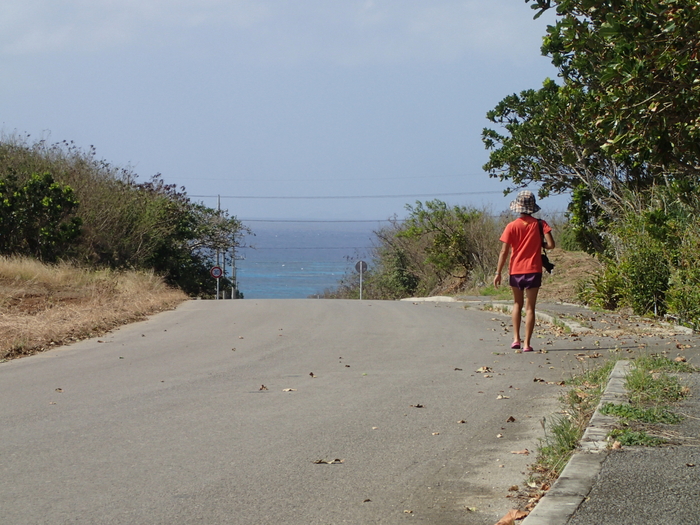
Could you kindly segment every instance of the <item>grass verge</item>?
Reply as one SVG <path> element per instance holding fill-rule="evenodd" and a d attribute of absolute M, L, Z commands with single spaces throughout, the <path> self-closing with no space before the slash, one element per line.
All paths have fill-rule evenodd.
<path fill-rule="evenodd" d="M 542 422 L 544 430 L 544 436 L 540 441 L 535 462 L 531 467 L 529 486 L 535 486 L 546 487 L 558 477 L 576 449 L 590 419 L 599 403 L 606 386 L 608 378 L 617 361 L 611 360 L 600 366 L 594 367 L 577 374 L 567 381 L 566 385 L 570 387 L 560 398 L 562 409 L 559 415 Z"/>
<path fill-rule="evenodd" d="M 669 442 L 662 436 L 665 426 L 681 423 L 682 417 L 671 410 L 670 405 L 683 399 L 690 392 L 676 374 L 698 371 L 694 366 L 682 361 L 675 361 L 663 356 L 649 355 L 636 359 L 626 378 L 626 387 L 629 398 L 629 404 L 605 404 L 601 409 L 602 414 L 613 415 L 619 418 L 619 424 L 608 436 L 622 446 L 658 446 Z"/>
<path fill-rule="evenodd" d="M 68 264 L 46 265 L 32 259 L 15 257 L 0 257 L 0 361 L 32 354 L 50 348 L 101 334 L 118 326 L 142 319 L 148 315 L 175 307 L 188 298 L 184 293 L 168 286 L 156 275 L 146 272 L 118 272 L 107 270 L 94 271 L 82 269 Z"/>

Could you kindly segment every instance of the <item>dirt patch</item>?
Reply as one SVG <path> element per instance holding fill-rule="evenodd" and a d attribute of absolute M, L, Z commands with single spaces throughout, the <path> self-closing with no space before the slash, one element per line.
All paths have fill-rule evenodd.
<path fill-rule="evenodd" d="M 544 273 L 543 284 L 539 292 L 538 301 L 574 303 L 578 302 L 577 295 L 577 290 L 579 283 L 595 274 L 601 267 L 599 263 L 594 257 L 583 252 L 570 252 L 558 249 L 548 251 L 549 260 L 556 265 L 552 275 Z"/>
<path fill-rule="evenodd" d="M 0 258 L 0 270 L 5 276 L 0 280 L 0 361 L 28 355 L 47 349 L 103 334 L 114 328 L 164 310 L 171 309 L 188 298 L 185 294 L 164 284 L 161 279 L 152 274 L 135 272 L 88 272 L 76 269 L 72 283 L 65 267 L 54 269 L 48 267 L 37 270 L 35 261 L 25 265 L 13 259 L 12 266 L 18 277 L 7 277 L 9 262 Z M 31 264 L 30 271 L 24 271 L 28 276 L 21 277 L 22 270 Z M 61 278 L 56 277 L 60 270 Z"/>

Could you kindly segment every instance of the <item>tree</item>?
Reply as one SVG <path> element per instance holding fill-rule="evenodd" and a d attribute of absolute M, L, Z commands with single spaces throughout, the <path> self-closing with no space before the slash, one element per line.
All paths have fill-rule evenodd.
<path fill-rule="evenodd" d="M 558 19 L 543 41 L 542 50 L 559 70 L 561 84 L 546 79 L 542 88 L 506 97 L 486 118 L 505 128 L 505 134 L 486 128 L 482 135 L 486 147 L 492 151 L 484 168 L 491 176 L 512 181 L 517 187 L 535 183 L 540 186 L 540 194 L 571 192 L 573 198 L 570 207 L 572 222 L 583 245 L 590 250 L 601 251 L 606 247 L 600 236 L 610 224 L 630 211 L 642 211 L 658 193 L 660 187 L 675 198 L 697 206 L 696 190 L 700 187 L 700 82 L 700 7 L 691 0 L 620 0 L 603 2 L 590 0 L 527 0 L 540 15 L 547 10 L 556 8 Z"/>
<path fill-rule="evenodd" d="M 45 261 L 52 262 L 68 251 L 71 244 L 80 234 L 82 221 L 72 213 L 79 206 L 73 190 L 68 186 L 56 182 L 51 174 L 47 172 L 40 174 L 32 174 L 25 182 L 20 182 L 15 174 L 8 174 L 0 182 L 0 253 L 9 254 L 31 255 Z"/>
<path fill-rule="evenodd" d="M 593 123 L 596 137 L 601 148 L 613 156 L 658 173 L 665 173 L 675 178 L 689 178 L 697 182 L 700 166 L 700 84 L 697 80 L 700 76 L 700 7 L 696 0 L 618 0 L 605 2 L 589 0 L 527 0 L 539 14 L 555 7 L 559 20 L 549 28 L 542 47 L 543 54 L 550 56 L 566 86 L 588 93 L 588 102 L 582 109 L 581 120 Z"/>

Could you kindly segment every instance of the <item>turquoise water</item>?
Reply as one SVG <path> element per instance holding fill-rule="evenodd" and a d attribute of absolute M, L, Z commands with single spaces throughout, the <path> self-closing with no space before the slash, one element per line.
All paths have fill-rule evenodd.
<path fill-rule="evenodd" d="M 369 229 L 362 230 L 292 229 L 260 229 L 253 226 L 256 236 L 246 238 L 246 243 L 257 248 L 242 248 L 237 251 L 238 255 L 246 258 L 237 261 L 237 278 L 239 289 L 247 299 L 262 298 L 305 298 L 321 294 L 327 289 L 334 288 L 347 272 L 352 271 L 358 259 L 367 260 L 373 234 Z"/>

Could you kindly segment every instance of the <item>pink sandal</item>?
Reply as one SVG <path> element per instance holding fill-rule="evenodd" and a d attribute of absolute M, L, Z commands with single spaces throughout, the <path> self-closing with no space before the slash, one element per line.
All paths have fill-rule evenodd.
<path fill-rule="evenodd" d="M 531 347 L 525 347 L 523 350 L 523 352 L 532 352 L 535 350 Z"/>
<path fill-rule="evenodd" d="M 513 342 L 511 345 L 511 349 L 520 349 L 521 347 L 520 342 Z"/>

